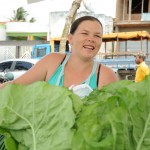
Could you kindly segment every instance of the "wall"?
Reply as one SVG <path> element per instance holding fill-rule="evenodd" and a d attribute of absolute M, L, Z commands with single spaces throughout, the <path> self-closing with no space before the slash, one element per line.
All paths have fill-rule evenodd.
<path fill-rule="evenodd" d="M 6 32 L 15 32 L 13 33 L 18 32 L 25 33 L 25 32 L 29 33 L 32 32 L 30 33 L 34 32 L 38 32 L 36 33 L 41 32 L 47 32 L 48 26 L 41 25 L 36 23 L 24 22 L 8 22 L 6 25 Z"/>
<path fill-rule="evenodd" d="M 50 12 L 49 15 L 49 27 L 50 37 L 60 37 L 63 31 L 67 15 L 68 15 L 68 11 L 64 11 L 60 12 Z M 111 33 L 113 30 L 113 21 L 112 17 L 108 16 L 106 16 L 103 14 L 96 14 L 84 11 L 82 11 L 78 13 L 76 18 L 87 15 L 89 15 L 97 17 L 101 22 L 103 26 L 103 29 L 104 33 Z"/>
<path fill-rule="evenodd" d="M 67 11 L 63 11 L 61 12 L 50 12 L 49 17 L 49 28 L 50 26 L 49 31 L 50 36 L 49 34 L 49 36 L 53 38 L 54 37 L 61 37 L 64 27 L 67 15 L 68 15 L 68 12 Z M 113 18 L 109 16 L 107 16 L 103 14 L 95 14 L 90 12 L 82 11 L 78 13 L 76 18 L 87 15 L 90 15 L 98 18 L 101 22 L 103 26 L 103 33 L 112 33 L 113 31 Z M 108 42 L 110 43 L 107 43 L 107 50 L 110 51 L 111 51 L 112 47 L 112 43 Z M 104 42 L 101 47 L 100 51 L 103 52 L 105 51 L 105 47 Z"/>
<path fill-rule="evenodd" d="M 2 41 L 6 40 L 6 32 L 5 25 L 4 24 L 0 24 L 0 41 Z"/>

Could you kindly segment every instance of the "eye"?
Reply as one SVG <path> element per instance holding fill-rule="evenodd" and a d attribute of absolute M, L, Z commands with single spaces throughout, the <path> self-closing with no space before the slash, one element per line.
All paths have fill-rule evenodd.
<path fill-rule="evenodd" d="M 89 34 L 85 32 L 83 32 L 80 34 L 87 35 Z"/>
<path fill-rule="evenodd" d="M 101 38 L 101 35 L 95 35 L 95 37 L 100 38 Z"/>

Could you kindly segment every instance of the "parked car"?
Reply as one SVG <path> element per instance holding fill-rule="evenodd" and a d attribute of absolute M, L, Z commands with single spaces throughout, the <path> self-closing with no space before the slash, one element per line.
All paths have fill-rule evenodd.
<path fill-rule="evenodd" d="M 0 62 L 0 76 L 4 76 L 9 73 L 13 74 L 13 78 L 15 79 L 22 75 L 23 74 L 27 71 L 34 65 L 35 65 L 38 60 L 39 59 L 23 59 L 17 58 L 19 59 L 10 59 L 4 60 Z"/>

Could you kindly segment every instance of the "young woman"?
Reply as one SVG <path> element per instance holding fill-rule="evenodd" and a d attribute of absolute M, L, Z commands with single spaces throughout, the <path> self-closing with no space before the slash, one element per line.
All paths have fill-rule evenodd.
<path fill-rule="evenodd" d="M 70 32 L 68 36 L 68 40 L 71 47 L 71 53 L 69 54 L 56 53 L 52 53 L 46 56 L 42 59 L 28 71 L 24 75 L 10 82 L 16 84 L 30 84 L 37 81 L 45 81 L 52 85 L 64 86 L 67 87 L 79 85 L 86 83 L 93 89 L 96 88 L 101 88 L 106 85 L 114 82 L 118 80 L 116 75 L 113 70 L 109 68 L 94 61 L 94 59 L 99 50 L 102 43 L 102 38 L 103 30 L 101 22 L 97 18 L 90 16 L 85 16 L 79 18 L 75 20 L 71 27 Z M 1 85 L 1 89 L 7 83 Z"/>

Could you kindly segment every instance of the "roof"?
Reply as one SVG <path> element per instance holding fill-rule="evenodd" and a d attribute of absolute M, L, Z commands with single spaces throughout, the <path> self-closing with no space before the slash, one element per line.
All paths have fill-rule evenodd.
<path fill-rule="evenodd" d="M 27 3 L 30 4 L 42 1 L 43 0 L 27 0 Z"/>
<path fill-rule="evenodd" d="M 150 40 L 150 34 L 146 31 L 135 31 L 133 32 L 123 32 L 113 33 L 103 34 L 103 42 L 108 42 L 115 41 L 119 40 L 119 41 L 134 40 L 141 40 L 146 39 Z"/>

